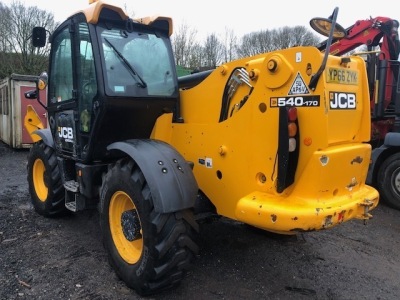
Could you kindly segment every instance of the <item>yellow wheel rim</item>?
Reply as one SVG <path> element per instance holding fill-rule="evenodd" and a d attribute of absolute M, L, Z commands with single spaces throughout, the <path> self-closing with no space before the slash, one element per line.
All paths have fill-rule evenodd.
<path fill-rule="evenodd" d="M 47 200 L 48 194 L 48 188 L 46 185 L 44 178 L 45 173 L 46 169 L 44 164 L 42 160 L 40 159 L 36 159 L 33 165 L 33 181 L 34 187 L 36 194 L 40 201 L 44 202 Z"/>
<path fill-rule="evenodd" d="M 109 221 L 110 229 L 113 241 L 116 248 L 119 254 L 123 259 L 126 263 L 132 264 L 137 263 L 141 256 L 143 248 L 143 240 L 142 235 L 136 239 L 132 241 L 129 240 L 126 235 L 126 228 L 124 234 L 124 229 L 122 224 L 123 214 L 130 211 L 135 211 L 136 208 L 132 200 L 126 193 L 121 191 L 116 191 L 118 192 L 114 193 L 111 199 L 109 209 Z M 140 228 L 140 234 L 143 232 Z"/>

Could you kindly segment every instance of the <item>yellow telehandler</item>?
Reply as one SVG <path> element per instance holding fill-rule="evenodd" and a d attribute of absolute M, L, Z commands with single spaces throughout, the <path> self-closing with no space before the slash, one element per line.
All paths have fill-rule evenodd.
<path fill-rule="evenodd" d="M 53 216 L 97 207 L 100 212 L 102 238 L 112 266 L 125 283 L 143 296 L 178 286 L 199 250 L 196 241 L 200 219 L 212 216 L 224 216 L 274 233 L 287 234 L 328 229 L 354 218 L 367 220 L 379 201 L 379 193 L 365 183 L 371 154 L 369 100 L 365 63 L 360 57 L 341 58 L 320 52 L 316 47 L 298 47 L 262 54 L 225 63 L 211 70 L 177 78 L 173 51 L 171 46 L 172 20 L 167 17 L 151 17 L 133 20 L 120 8 L 101 1 L 94 1 L 88 7 L 68 18 L 50 36 L 51 49 L 48 73 L 40 74 L 36 91 L 27 92 L 27 98 L 40 100 L 40 90 L 48 88 L 48 128 L 35 129 L 35 115 L 30 109 L 24 120 L 37 141 L 31 149 L 28 158 L 27 174 L 32 202 L 36 211 L 43 216 Z M 44 46 L 47 37 L 45 28 L 35 27 L 32 36 L 34 46 Z M 342 28 L 332 26 L 328 43 L 341 36 Z M 338 11 L 336 7 L 333 15 L 335 22 Z"/>

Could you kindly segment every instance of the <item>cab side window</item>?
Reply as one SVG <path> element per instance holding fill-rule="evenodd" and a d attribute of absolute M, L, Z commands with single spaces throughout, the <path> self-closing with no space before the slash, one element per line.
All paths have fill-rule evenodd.
<path fill-rule="evenodd" d="M 91 122 L 91 118 L 93 107 L 93 100 L 97 92 L 97 84 L 94 60 L 93 55 L 92 45 L 90 39 L 88 27 L 87 23 L 79 23 L 79 39 L 80 59 L 78 63 L 78 74 L 80 74 L 80 78 L 79 83 L 81 92 L 80 95 L 79 107 L 80 111 L 80 126 L 81 131 L 86 132 L 90 132 Z"/>
<path fill-rule="evenodd" d="M 51 62 L 52 64 L 51 69 L 52 71 L 50 75 L 49 82 L 52 83 L 49 87 L 49 98 L 51 103 L 61 102 L 67 100 L 72 99 L 73 95 L 73 73 L 72 56 L 71 37 L 67 26 L 53 40 L 54 49 L 52 53 Z"/>

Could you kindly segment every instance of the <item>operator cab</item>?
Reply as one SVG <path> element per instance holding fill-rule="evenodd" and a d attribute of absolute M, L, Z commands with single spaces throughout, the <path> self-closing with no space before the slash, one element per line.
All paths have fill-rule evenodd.
<path fill-rule="evenodd" d="M 131 139 L 149 138 L 156 119 L 165 112 L 178 112 L 179 92 L 174 57 L 169 37 L 172 31 L 171 19 L 167 18 L 159 18 L 141 23 L 128 18 L 121 9 L 99 1 L 93 4 L 86 10 L 72 16 L 59 26 L 50 38 L 51 44 L 48 95 L 48 110 L 50 127 L 56 148 L 66 157 L 71 157 L 79 161 L 88 162 L 103 159 L 108 155 L 106 147 L 113 142 Z"/>

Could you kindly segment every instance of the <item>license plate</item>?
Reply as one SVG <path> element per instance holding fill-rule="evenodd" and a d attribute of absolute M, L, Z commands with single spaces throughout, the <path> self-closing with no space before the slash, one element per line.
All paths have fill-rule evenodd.
<path fill-rule="evenodd" d="M 358 83 L 358 71 L 344 69 L 332 68 L 328 68 L 326 72 L 326 76 L 328 84 L 329 83 L 334 83 L 352 85 L 357 85 Z"/>

